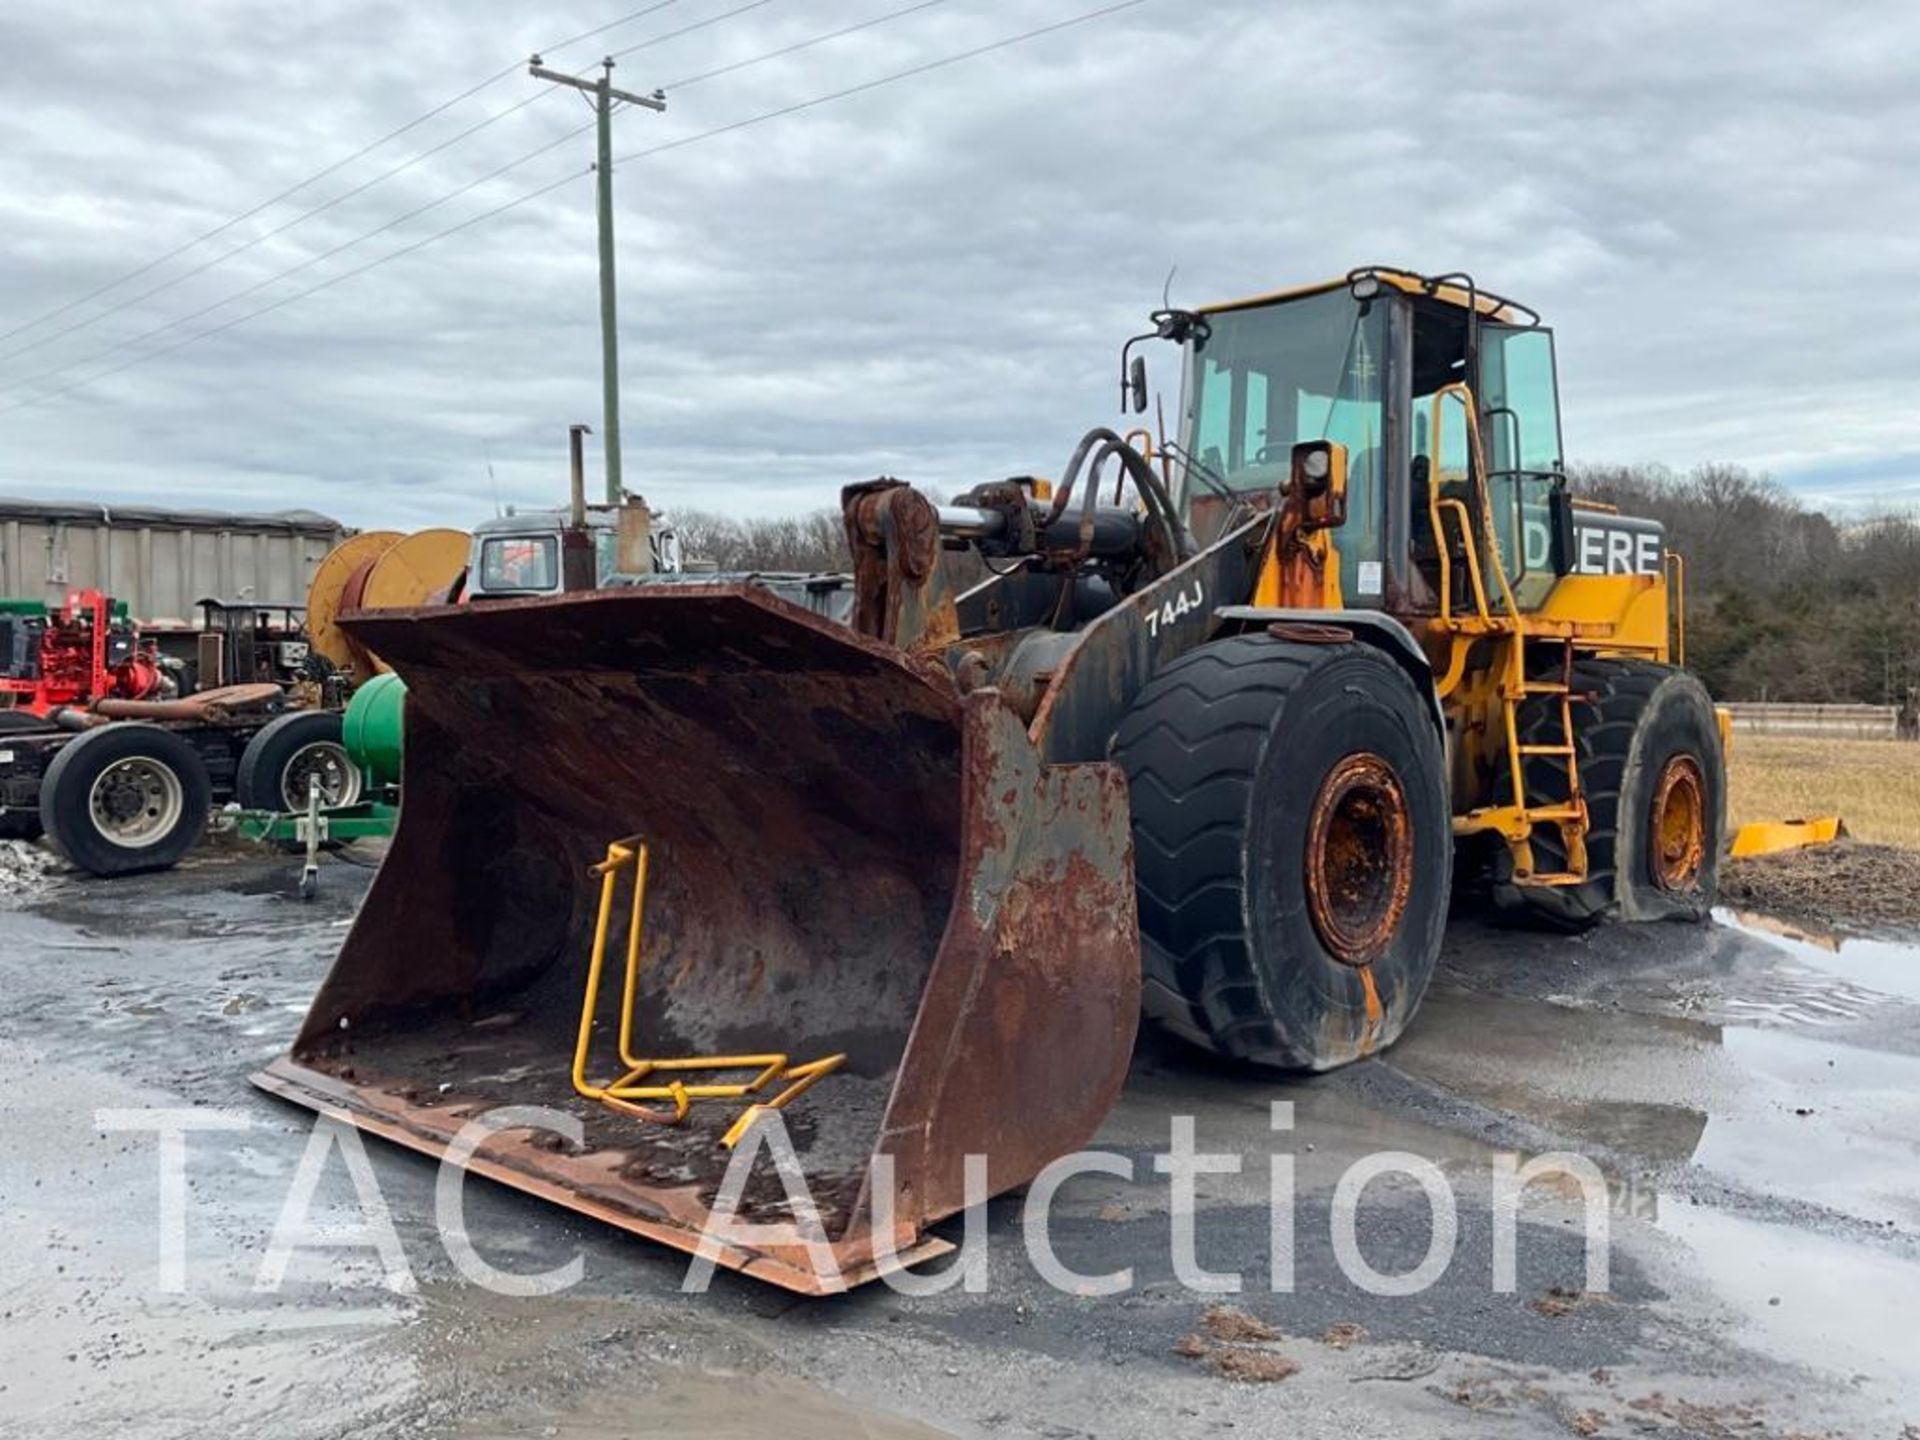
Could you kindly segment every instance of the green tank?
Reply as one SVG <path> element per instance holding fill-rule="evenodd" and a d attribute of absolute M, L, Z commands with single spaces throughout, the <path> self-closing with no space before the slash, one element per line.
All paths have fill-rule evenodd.
<path fill-rule="evenodd" d="M 351 759 L 367 774 L 370 785 L 376 788 L 397 784 L 401 774 L 406 686 L 398 674 L 388 672 L 374 676 L 355 690 L 345 711 L 342 723 L 343 741 Z"/>

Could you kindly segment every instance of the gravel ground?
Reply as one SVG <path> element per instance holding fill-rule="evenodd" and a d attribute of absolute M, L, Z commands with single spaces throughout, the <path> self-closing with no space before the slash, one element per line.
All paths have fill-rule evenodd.
<path fill-rule="evenodd" d="M 24 898 L 46 888 L 55 872 L 62 868 L 60 860 L 53 851 L 42 843 L 15 839 L 0 839 L 0 903 Z"/>
<path fill-rule="evenodd" d="M 1833 844 L 1727 862 L 1722 874 L 1721 899 L 1729 906 L 1810 922 L 1842 933 L 1920 935 L 1920 850 L 1842 840 Z"/>
<path fill-rule="evenodd" d="M 1899 944 L 1766 935 L 1732 925 L 1617 928 L 1571 941 L 1455 924 L 1437 984 L 1407 1037 L 1385 1056 L 1312 1080 L 1233 1070 L 1144 1036 L 1127 1090 L 1097 1140 L 1132 1176 L 1083 1175 L 1061 1188 L 1050 1235 L 1060 1263 L 1087 1276 L 1127 1268 L 1131 1286 L 1105 1299 L 1053 1289 L 1025 1256 L 1019 1196 L 995 1200 L 986 1214 L 988 1289 L 909 1298 L 878 1286 L 816 1302 L 723 1274 L 705 1296 L 680 1294 L 685 1258 L 480 1181 L 466 1187 L 466 1227 L 491 1265 L 530 1274 L 579 1258 L 581 1283 L 549 1297 L 505 1298 L 464 1281 L 434 1227 L 435 1167 L 374 1140 L 365 1151 L 414 1283 L 402 1292 L 383 1285 L 385 1260 L 353 1238 L 362 1213 L 339 1153 L 331 1154 L 313 1206 L 337 1246 L 297 1251 L 282 1285 L 262 1287 L 262 1261 L 313 1133 L 312 1117 L 250 1090 L 244 1077 L 289 1041 L 367 881 L 364 871 L 328 865 L 317 901 L 301 904 L 286 860 L 226 854 L 166 875 L 102 884 L 61 876 L 0 902 L 0 1221 L 0 1435 L 301 1437 L 930 1436 L 1451 1436 L 1896 1437 L 1920 1419 L 1920 1366 L 1911 1343 L 1911 1297 L 1920 1291 L 1920 958 Z M 1355 1162 L 1384 1151 L 1427 1159 L 1447 1178 L 1458 1220 L 1452 1259 L 1428 1290 L 1398 1298 L 1362 1286 L 1332 1240 L 1337 1186 Z M 1517 1287 L 1495 1291 L 1490 1175 L 1499 1155 L 1585 1154 L 1607 1183 L 1612 1265 L 1603 1293 L 1590 1293 L 1572 1193 L 1532 1189 L 1516 1239 Z M 158 1106 L 224 1113 L 236 1127 L 187 1139 L 183 1292 L 158 1285 L 156 1144 L 151 1134 L 102 1128 L 102 1111 Z M 1201 1146 L 1240 1165 L 1200 1179 L 1196 1260 L 1242 1279 L 1237 1295 L 1197 1294 L 1174 1274 L 1168 1181 L 1152 1167 L 1179 1115 L 1193 1116 Z M 1366 1188 L 1356 1223 L 1361 1255 L 1383 1274 L 1412 1270 L 1430 1246 L 1429 1204 L 1418 1187 L 1387 1176 Z M 1276 1153 L 1295 1165 L 1293 1285 L 1276 1292 L 1269 1173 Z M 1293 1129 L 1273 1130 L 1272 1102 L 1292 1104 Z"/>

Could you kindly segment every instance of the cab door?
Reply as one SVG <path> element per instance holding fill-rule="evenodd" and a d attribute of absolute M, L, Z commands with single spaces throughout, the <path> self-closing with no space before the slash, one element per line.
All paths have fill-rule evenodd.
<path fill-rule="evenodd" d="M 1478 398 L 1488 473 L 1485 478 L 1501 565 L 1520 611 L 1537 610 L 1551 592 L 1565 558 L 1557 553 L 1555 496 L 1565 483 L 1553 340 L 1550 329 L 1483 322 L 1480 328 Z"/>

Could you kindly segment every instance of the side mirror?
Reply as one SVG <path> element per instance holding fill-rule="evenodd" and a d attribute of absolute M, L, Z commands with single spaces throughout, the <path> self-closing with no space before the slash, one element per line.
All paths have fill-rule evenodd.
<path fill-rule="evenodd" d="M 1148 387 L 1146 363 L 1144 357 L 1135 355 L 1130 363 L 1127 380 L 1127 398 L 1133 413 L 1144 414 L 1148 407 Z"/>
<path fill-rule="evenodd" d="M 1551 530 L 1551 567 L 1555 576 L 1565 576 L 1574 573 L 1577 553 L 1577 542 L 1575 514 L 1571 496 L 1563 483 L 1556 483 L 1549 494 L 1548 505 Z"/>

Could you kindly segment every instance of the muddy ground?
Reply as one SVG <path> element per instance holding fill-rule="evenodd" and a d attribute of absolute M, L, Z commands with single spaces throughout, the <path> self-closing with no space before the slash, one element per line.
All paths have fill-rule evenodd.
<path fill-rule="evenodd" d="M 582 1256 L 583 1282 L 549 1299 L 504 1299 L 461 1281 L 435 1234 L 433 1166 L 375 1141 L 369 1154 L 418 1287 L 395 1294 L 370 1249 L 302 1252 L 277 1293 L 257 1289 L 260 1261 L 310 1130 L 310 1117 L 252 1091 L 244 1077 L 287 1044 L 368 879 L 365 870 L 329 865 L 317 901 L 302 905 L 284 859 L 215 856 L 170 875 L 110 883 L 29 876 L 0 897 L 0 1435 L 303 1437 L 984 1436 L 1875 1436 L 1892 1440 L 1920 1420 L 1920 950 L 1738 923 L 1611 930 L 1571 941 L 1455 924 L 1439 981 L 1405 1040 L 1381 1058 L 1310 1081 L 1232 1071 L 1147 1037 L 1098 1146 L 1135 1161 L 1135 1181 L 1085 1176 L 1064 1188 L 1052 1231 L 1062 1262 L 1084 1273 L 1133 1266 L 1133 1288 L 1107 1300 L 1056 1293 L 1025 1263 L 1016 1198 L 992 1205 L 989 1293 L 909 1299 L 879 1287 L 815 1302 L 724 1275 L 704 1297 L 679 1294 L 683 1258 L 476 1180 L 467 1189 L 468 1226 L 492 1264 L 533 1272 Z M 1453 1263 L 1425 1294 L 1389 1299 L 1358 1288 L 1338 1265 L 1327 1226 L 1335 1181 L 1356 1158 L 1384 1149 L 1430 1158 L 1452 1182 L 1460 1215 Z M 1517 1291 L 1495 1294 L 1487 1182 L 1496 1155 L 1561 1149 L 1590 1156 L 1612 1190 L 1609 1293 L 1588 1295 L 1571 1197 L 1535 1191 L 1519 1231 Z M 157 1149 L 152 1135 L 100 1131 L 98 1110 L 150 1106 L 219 1108 L 245 1127 L 189 1140 L 185 1293 L 157 1291 Z M 1239 1296 L 1197 1296 L 1173 1282 L 1165 1179 L 1151 1170 L 1176 1112 L 1196 1115 L 1201 1147 L 1246 1156 L 1242 1173 L 1203 1179 L 1199 1259 L 1245 1275 Z M 1427 1207 L 1417 1189 L 1380 1181 L 1360 1206 L 1361 1251 L 1382 1272 L 1411 1269 L 1428 1247 Z M 1298 1170 L 1294 1293 L 1270 1292 L 1267 1168 L 1277 1148 Z M 336 1154 L 317 1207 L 343 1228 L 357 1215 Z M 1269 1128 L 1273 1100 L 1294 1103 L 1291 1137 Z"/>
<path fill-rule="evenodd" d="M 1839 842 L 1727 862 L 1721 880 L 1722 901 L 1734 907 L 1804 922 L 1831 932 L 1865 936 L 1878 934 L 1909 935 L 1920 933 L 1920 851 L 1843 839 Z"/>

